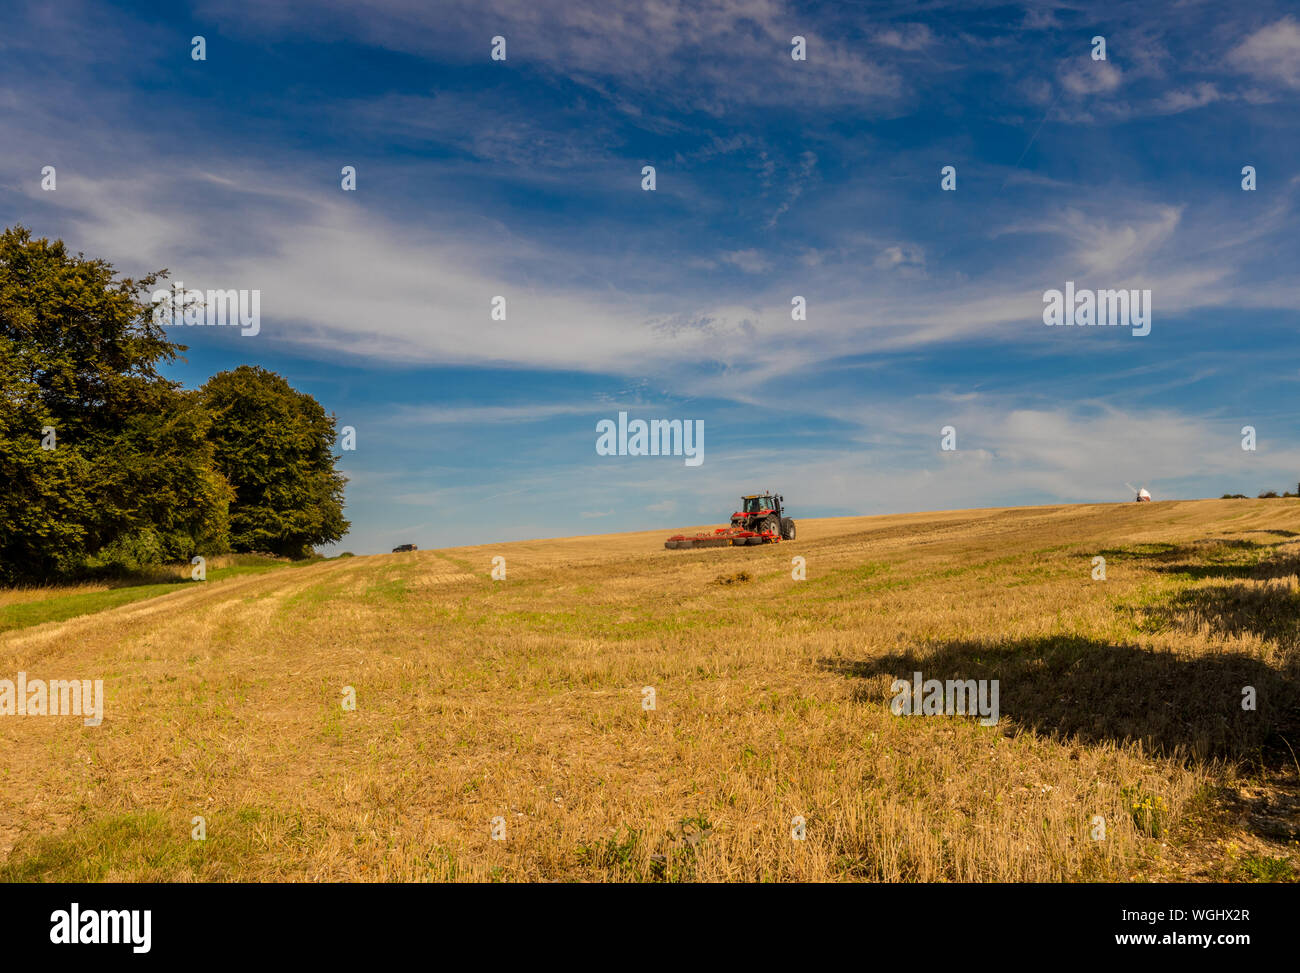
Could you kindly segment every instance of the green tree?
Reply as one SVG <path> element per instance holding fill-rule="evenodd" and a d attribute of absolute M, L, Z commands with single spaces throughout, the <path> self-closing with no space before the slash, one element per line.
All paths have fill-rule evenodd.
<path fill-rule="evenodd" d="M 346 478 L 334 468 L 335 421 L 312 396 L 294 390 L 282 376 L 257 366 L 242 366 L 213 376 L 201 389 L 204 405 L 210 417 L 209 438 L 215 448 L 215 465 L 236 491 L 230 507 L 230 534 L 232 548 L 243 551 L 265 551 L 295 557 L 307 555 L 313 545 L 339 541 L 350 526 L 343 516 L 343 490 Z"/>
<path fill-rule="evenodd" d="M 158 366 L 174 360 L 185 347 L 169 341 L 163 328 L 153 321 L 149 296 L 165 271 L 138 278 L 120 278 L 108 261 L 70 254 L 62 242 L 35 238 L 21 225 L 0 233 L 0 580 L 49 578 L 130 548 L 158 558 L 187 556 L 200 547 L 213 552 L 226 549 L 225 521 L 230 489 L 215 470 L 206 433 L 207 417 L 197 397 L 159 375 Z"/>
<path fill-rule="evenodd" d="M 137 412 L 125 418 L 111 454 L 98 457 L 92 478 L 99 485 L 100 503 L 121 527 L 89 563 L 130 567 L 222 553 L 229 549 L 229 506 L 234 493 L 215 467 L 213 447 L 208 438 L 209 418 L 198 393 L 179 391 L 168 384 L 153 387 L 139 399 Z"/>
<path fill-rule="evenodd" d="M 78 563 L 85 554 L 90 527 L 83 512 L 90 506 L 85 487 L 90 481 L 90 464 L 74 449 L 42 449 L 43 429 L 55 428 L 48 412 L 31 395 L 31 386 L 22 380 L 12 340 L 0 340 L 0 582 L 54 577 Z M 4 319 L 0 310 L 0 328 Z"/>

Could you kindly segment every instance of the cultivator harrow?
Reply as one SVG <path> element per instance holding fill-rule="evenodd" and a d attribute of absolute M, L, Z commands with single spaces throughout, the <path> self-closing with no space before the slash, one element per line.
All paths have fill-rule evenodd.
<path fill-rule="evenodd" d="M 781 539 L 777 534 L 727 527 L 723 527 L 711 532 L 704 532 L 692 535 L 675 535 L 664 542 L 665 549 L 685 549 L 752 545 L 767 543 L 778 543 Z"/>

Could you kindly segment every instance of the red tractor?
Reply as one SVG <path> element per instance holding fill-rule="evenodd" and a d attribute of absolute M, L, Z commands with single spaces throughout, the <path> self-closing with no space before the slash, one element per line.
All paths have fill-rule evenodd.
<path fill-rule="evenodd" d="M 796 533 L 795 522 L 784 515 L 783 496 L 768 493 L 742 496 L 741 510 L 732 514 L 729 527 L 717 528 L 713 533 L 703 533 L 690 536 L 678 534 L 665 540 L 665 548 L 672 549 L 753 545 L 794 540 Z"/>
<path fill-rule="evenodd" d="M 783 540 L 794 540 L 796 528 L 793 520 L 783 515 L 783 496 L 768 494 L 755 494 L 742 497 L 741 510 L 732 514 L 730 522 L 732 528 L 739 528 L 761 534 L 772 534 Z"/>

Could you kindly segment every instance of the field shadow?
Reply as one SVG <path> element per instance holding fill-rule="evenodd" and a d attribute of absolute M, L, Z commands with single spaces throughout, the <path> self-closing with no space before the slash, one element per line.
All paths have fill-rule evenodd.
<path fill-rule="evenodd" d="M 1300 660 L 1300 592 L 1284 584 L 1218 584 L 1185 589 L 1162 603 L 1142 606 L 1143 627 L 1152 631 L 1180 628 L 1195 631 L 1206 628 L 1217 634 L 1230 637 L 1252 635 L 1275 644 L 1294 665 Z"/>
<path fill-rule="evenodd" d="M 924 679 L 998 680 L 1000 716 L 1012 726 L 1044 735 L 1094 744 L 1140 742 L 1154 754 L 1234 758 L 1257 755 L 1274 733 L 1300 723 L 1300 698 L 1294 673 L 1281 672 L 1243 653 L 1187 657 L 1075 636 L 1053 636 L 1023 639 L 950 641 L 861 661 L 823 660 L 824 667 L 855 678 L 911 679 L 918 670 Z M 858 698 L 887 705 L 893 695 L 885 688 L 862 689 Z M 1243 710 L 1243 688 L 1254 687 L 1256 710 Z"/>
<path fill-rule="evenodd" d="M 999 713 L 1007 730 L 1025 730 L 1070 743 L 1122 745 L 1137 742 L 1154 755 L 1175 759 L 1222 759 L 1251 766 L 1256 775 L 1251 788 L 1223 787 L 1215 802 L 1220 815 L 1271 841 L 1300 840 L 1300 596 L 1296 586 L 1284 580 L 1300 567 L 1300 551 L 1276 551 L 1252 564 L 1190 564 L 1225 582 L 1185 588 L 1139 608 L 1141 627 L 1151 630 L 1209 631 L 1224 637 L 1253 636 L 1269 644 L 1281 661 L 1273 665 L 1245 652 L 1209 651 L 1192 656 L 1074 635 L 1011 639 L 947 640 L 880 657 L 857 661 L 822 659 L 822 667 L 874 683 L 854 693 L 862 701 L 889 706 L 892 679 L 910 680 L 916 671 L 926 680 L 999 680 Z M 1221 555 L 1226 548 L 1216 545 L 1148 545 L 1137 555 L 1175 570 L 1189 556 Z M 1242 708 L 1249 687 L 1253 689 L 1254 709 Z M 1228 557 L 1247 546 L 1227 545 Z"/>
<path fill-rule="evenodd" d="M 1135 545 L 1130 547 L 1106 549 L 1098 552 L 1110 562 L 1139 561 L 1147 569 L 1157 573 L 1183 576 L 1195 580 L 1217 579 L 1228 580 L 1268 580 L 1300 574 L 1300 549 L 1284 541 L 1276 544 L 1266 544 L 1246 539 L 1221 539 L 1187 544 L 1164 543 Z M 1252 531 L 1286 537 L 1296 536 L 1295 532 L 1279 530 Z"/>
<path fill-rule="evenodd" d="M 142 574 L 127 576 L 117 576 L 109 575 L 96 578 L 88 578 L 87 581 L 104 585 L 111 590 L 146 586 L 190 583 L 192 578 L 178 574 Z"/>

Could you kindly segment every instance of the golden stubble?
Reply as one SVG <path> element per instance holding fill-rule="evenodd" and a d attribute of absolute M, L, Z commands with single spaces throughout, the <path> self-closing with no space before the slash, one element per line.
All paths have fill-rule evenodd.
<path fill-rule="evenodd" d="M 1040 507 L 801 521 L 799 541 L 757 548 L 663 551 L 661 531 L 351 558 L 203 584 L 106 612 L 0 635 L 0 677 L 103 678 L 108 696 L 104 724 L 90 729 L 71 718 L 0 718 L 0 857 L 14 878 L 78 874 L 112 880 L 705 880 L 1053 881 L 1210 878 L 1221 864 L 1185 826 L 1217 789 L 1242 784 L 1246 761 L 1284 713 L 1239 714 L 1240 679 L 1258 679 L 1274 698 L 1295 686 L 1296 644 L 1276 612 L 1295 598 L 1300 504 L 1280 500 Z M 891 682 L 919 670 L 934 678 L 999 678 L 1001 724 L 985 728 L 970 716 L 898 717 L 890 713 Z M 1091 558 L 1109 550 L 1105 583 L 1091 580 Z M 203 849 L 189 839 L 193 815 L 208 821 Z M 807 559 L 807 581 L 791 580 L 792 556 Z M 506 581 L 489 579 L 495 555 L 506 557 Z M 356 711 L 342 709 L 344 686 L 356 691 Z M 655 710 L 642 709 L 642 687 L 654 688 Z M 491 839 L 492 819 L 504 820 L 505 841 Z M 791 838 L 795 816 L 805 819 L 805 840 Z"/>

